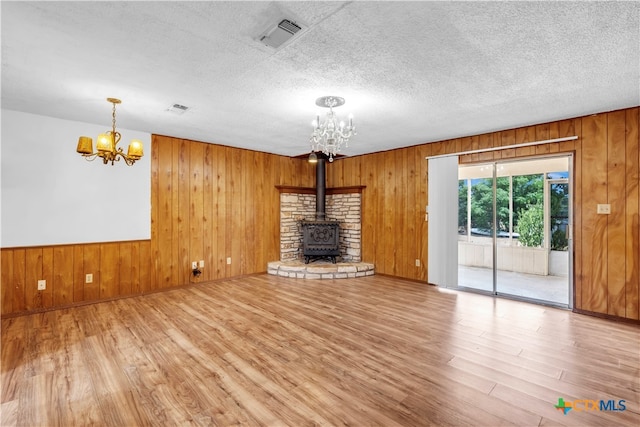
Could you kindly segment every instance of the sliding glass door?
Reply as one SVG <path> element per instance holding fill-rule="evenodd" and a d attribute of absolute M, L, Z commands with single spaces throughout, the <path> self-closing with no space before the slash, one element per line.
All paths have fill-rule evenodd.
<path fill-rule="evenodd" d="M 489 292 L 493 292 L 493 268 L 494 262 L 493 245 L 494 189 L 493 164 L 488 164 L 459 169 L 458 194 L 458 260 L 459 264 L 458 273 L 458 286 Z"/>
<path fill-rule="evenodd" d="M 570 156 L 557 157 L 466 166 L 459 166 L 458 200 L 458 286 L 476 291 L 506 295 L 560 305 L 570 305 L 570 216 L 571 204 L 569 178 Z"/>

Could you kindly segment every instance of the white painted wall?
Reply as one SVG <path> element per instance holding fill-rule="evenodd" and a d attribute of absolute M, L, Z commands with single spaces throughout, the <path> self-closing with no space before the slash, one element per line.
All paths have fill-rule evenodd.
<path fill-rule="evenodd" d="M 2 109 L 1 123 L 0 160 L 1 218 L 0 247 L 12 247 L 150 239 L 150 170 L 151 134 L 117 128 L 122 135 L 120 145 L 126 151 L 130 139 L 140 139 L 144 145 L 145 156 L 130 168 L 121 161 L 113 165 L 103 165 L 101 159 L 89 162 L 75 152 L 79 135 L 91 136 L 95 142 L 98 134 L 110 130 L 111 122 L 108 116 L 104 125 L 100 125 L 71 121 Z"/>

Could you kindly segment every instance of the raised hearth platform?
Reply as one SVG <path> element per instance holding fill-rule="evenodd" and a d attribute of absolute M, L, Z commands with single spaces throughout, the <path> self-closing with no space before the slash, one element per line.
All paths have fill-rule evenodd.
<path fill-rule="evenodd" d="M 268 262 L 268 274 L 294 278 L 307 279 L 342 279 L 369 276 L 374 274 L 374 265 L 370 263 L 358 262 L 342 262 L 333 263 L 322 260 L 306 264 L 301 260 L 287 262 L 279 261 Z"/>

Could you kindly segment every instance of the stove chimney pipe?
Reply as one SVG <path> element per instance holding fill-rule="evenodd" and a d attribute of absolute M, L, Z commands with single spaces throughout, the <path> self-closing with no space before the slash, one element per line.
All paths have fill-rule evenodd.
<path fill-rule="evenodd" d="M 326 220 L 325 205 L 326 183 L 326 160 L 321 156 L 319 156 L 316 166 L 316 220 Z"/>

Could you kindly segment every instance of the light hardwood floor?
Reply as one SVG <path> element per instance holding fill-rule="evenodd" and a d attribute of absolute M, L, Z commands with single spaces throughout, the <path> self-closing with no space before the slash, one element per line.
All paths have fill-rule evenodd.
<path fill-rule="evenodd" d="M 2 320 L 2 426 L 142 425 L 167 426 L 197 425 L 292 426 L 318 425 L 387 426 L 458 425 L 486 426 L 507 425 L 631 425 L 640 425 L 639 388 L 640 327 L 550 308 L 472 294 L 443 291 L 428 285 L 378 276 L 330 281 L 301 280 L 260 275 L 91 305 Z M 571 411 L 566 414 L 554 407 L 560 397 L 566 400 L 625 400 L 626 411 Z"/>

